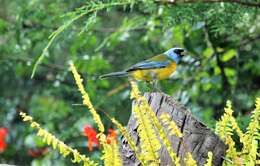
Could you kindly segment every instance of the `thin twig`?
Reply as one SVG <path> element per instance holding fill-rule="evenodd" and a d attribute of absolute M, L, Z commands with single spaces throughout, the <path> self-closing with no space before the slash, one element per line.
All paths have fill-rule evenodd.
<path fill-rule="evenodd" d="M 242 47 L 250 43 L 260 40 L 260 35 L 254 37 L 248 38 L 240 43 L 239 46 L 240 47 Z"/>
<path fill-rule="evenodd" d="M 195 3 L 199 2 L 206 3 L 221 3 L 221 2 L 225 3 L 229 3 L 238 4 L 244 6 L 251 7 L 255 7 L 260 8 L 260 3 L 246 2 L 238 0 L 160 0 L 156 1 L 156 2 L 168 4 L 173 4 L 190 3 Z"/>

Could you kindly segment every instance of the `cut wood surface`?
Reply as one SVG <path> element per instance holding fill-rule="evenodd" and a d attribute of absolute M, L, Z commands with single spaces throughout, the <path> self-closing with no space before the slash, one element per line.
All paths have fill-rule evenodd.
<path fill-rule="evenodd" d="M 213 156 L 213 165 L 216 166 L 222 165 L 223 158 L 227 147 L 213 131 L 208 128 L 201 122 L 192 115 L 190 111 L 181 104 L 168 95 L 161 93 L 156 92 L 154 93 L 146 93 L 145 96 L 149 104 L 158 117 L 163 113 L 168 113 L 172 118 L 172 119 L 177 125 L 183 134 L 182 140 L 174 136 L 168 136 L 171 142 L 171 145 L 174 151 L 179 157 L 181 160 L 181 165 L 184 165 L 184 158 L 187 152 L 191 152 L 193 158 L 199 166 L 204 164 L 207 159 L 208 152 L 212 150 Z M 124 165 L 128 166 L 140 165 L 140 162 L 136 158 L 134 152 L 130 148 L 126 140 L 123 137 L 122 141 L 121 152 Z M 129 133 L 135 142 L 136 146 L 139 147 L 140 143 L 140 139 L 137 132 L 138 124 L 137 124 L 133 114 L 132 114 L 128 123 L 127 128 Z M 174 165 L 164 145 L 159 151 L 161 164 L 160 165 L 164 166 L 169 165 Z M 135 103 L 133 100 L 133 106 Z"/>

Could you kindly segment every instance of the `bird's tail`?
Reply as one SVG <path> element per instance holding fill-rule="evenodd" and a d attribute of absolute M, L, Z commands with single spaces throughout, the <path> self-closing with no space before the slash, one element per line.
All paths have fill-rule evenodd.
<path fill-rule="evenodd" d="M 103 79 L 117 77 L 123 77 L 128 75 L 128 73 L 124 71 L 120 71 L 122 72 L 115 72 L 102 75 L 98 78 Z"/>

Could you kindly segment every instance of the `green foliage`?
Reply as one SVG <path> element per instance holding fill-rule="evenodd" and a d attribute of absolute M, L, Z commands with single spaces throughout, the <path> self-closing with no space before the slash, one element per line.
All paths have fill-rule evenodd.
<path fill-rule="evenodd" d="M 133 114 L 135 117 L 138 124 L 137 132 L 140 138 L 140 149 L 133 142 L 131 137 L 127 133 L 126 129 L 117 121 L 113 118 L 109 118 L 120 130 L 125 138 L 129 143 L 135 154 L 140 161 L 142 165 L 153 165 L 155 166 L 160 165 L 160 156 L 157 152 L 161 149 L 162 142 L 165 146 L 175 166 L 180 166 L 180 159 L 173 150 L 170 142 L 163 128 L 162 124 L 171 131 L 168 135 L 170 136 L 174 135 L 181 138 L 182 134 L 176 124 L 171 120 L 169 115 L 165 113 L 160 116 L 161 123 L 146 100 L 144 96 L 141 95 L 136 83 L 131 80 L 131 98 L 135 99 L 136 104 L 134 105 Z M 227 100 L 227 106 L 224 114 L 216 124 L 216 133 L 224 142 L 228 146 L 223 164 L 227 166 L 246 164 L 252 166 L 256 165 L 260 163 L 258 159 L 259 154 L 258 152 L 260 147 L 258 146 L 260 138 L 259 134 L 260 130 L 260 98 L 256 99 L 255 109 L 252 113 L 249 125 L 245 133 L 242 132 L 232 114 L 233 112 L 231 102 Z M 121 166 L 122 163 L 119 152 L 119 148 L 116 139 L 109 143 L 107 142 L 107 138 L 104 134 L 104 125 L 89 98 L 88 94 L 85 90 L 82 84 L 82 80 L 73 63 L 71 63 L 70 68 L 73 74 L 75 81 L 82 96 L 83 104 L 88 107 L 94 121 L 97 125 L 99 129 L 99 133 L 95 137 L 99 139 L 102 149 L 103 154 L 101 158 L 103 161 L 105 166 L 115 165 L 116 166 Z M 54 149 L 58 149 L 60 154 L 66 158 L 69 154 L 73 155 L 72 163 L 77 163 L 84 162 L 84 166 L 98 165 L 96 163 L 78 152 L 77 150 L 70 147 L 50 133 L 46 130 L 42 129 L 38 123 L 34 121 L 32 117 L 20 111 L 20 115 L 25 122 L 29 122 L 31 128 L 38 130 L 37 135 L 42 137 L 42 141 Z M 235 143 L 231 136 L 236 132 L 243 146 L 242 150 L 238 151 L 235 147 Z M 184 160 L 187 166 L 192 165 L 196 166 L 197 165 L 190 152 L 188 152 Z M 209 151 L 207 160 L 204 166 L 211 166 L 213 159 L 213 153 Z"/>
<path fill-rule="evenodd" d="M 84 123 L 94 124 L 89 115 L 79 103 L 81 96 L 77 93 L 74 84 L 67 69 L 67 62 L 72 59 L 85 80 L 84 84 L 98 112 L 105 111 L 126 125 L 130 112 L 130 104 L 128 98 L 129 90 L 125 79 L 109 80 L 97 80 L 98 76 L 107 72 L 121 70 L 139 61 L 162 52 L 174 46 L 184 47 L 188 52 L 179 66 L 176 73 L 168 80 L 161 81 L 159 85 L 164 92 L 173 96 L 191 109 L 195 115 L 212 127 L 220 116 L 226 100 L 229 99 L 233 101 L 234 114 L 242 131 L 245 131 L 250 118 L 247 112 L 254 106 L 254 100 L 259 94 L 260 59 L 259 55 L 260 49 L 259 37 L 260 33 L 260 27 L 259 7 L 252 7 L 231 2 L 223 3 L 184 3 L 178 0 L 176 4 L 150 1 L 118 0 L 94 1 L 87 2 L 82 0 L 68 1 L 54 1 L 48 0 L 40 1 L 0 0 L 0 73 L 1 77 L 0 86 L 0 127 L 7 127 L 11 132 L 7 139 L 8 148 L 0 157 L 0 162 L 21 165 L 28 165 L 32 163 L 56 165 L 59 158 L 59 165 L 68 165 L 70 161 L 62 159 L 55 153 L 51 152 L 47 155 L 37 159 L 28 156 L 26 152 L 29 148 L 25 142 L 26 138 L 31 135 L 31 131 L 20 123 L 17 112 L 21 110 L 29 113 L 67 143 L 77 146 L 80 152 L 99 159 L 100 152 L 89 153 L 85 146 L 85 139 L 81 134 Z M 44 57 L 38 66 L 34 78 L 30 79 L 33 67 L 40 55 Z M 106 127 L 113 125 L 101 113 L 101 117 Z M 144 83 L 139 83 L 144 89 L 148 89 Z M 260 3 L 253 0 L 244 3 Z M 40 147 L 35 139 L 35 148 Z"/>

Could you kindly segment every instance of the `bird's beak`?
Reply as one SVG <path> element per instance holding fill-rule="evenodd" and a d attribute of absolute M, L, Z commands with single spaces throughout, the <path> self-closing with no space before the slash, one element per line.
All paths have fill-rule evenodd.
<path fill-rule="evenodd" d="M 186 56 L 187 55 L 187 51 L 185 51 L 184 49 L 180 51 L 180 57 Z"/>
<path fill-rule="evenodd" d="M 182 48 L 175 48 L 174 53 L 175 53 L 181 57 L 187 54 L 185 53 L 186 51 Z"/>

